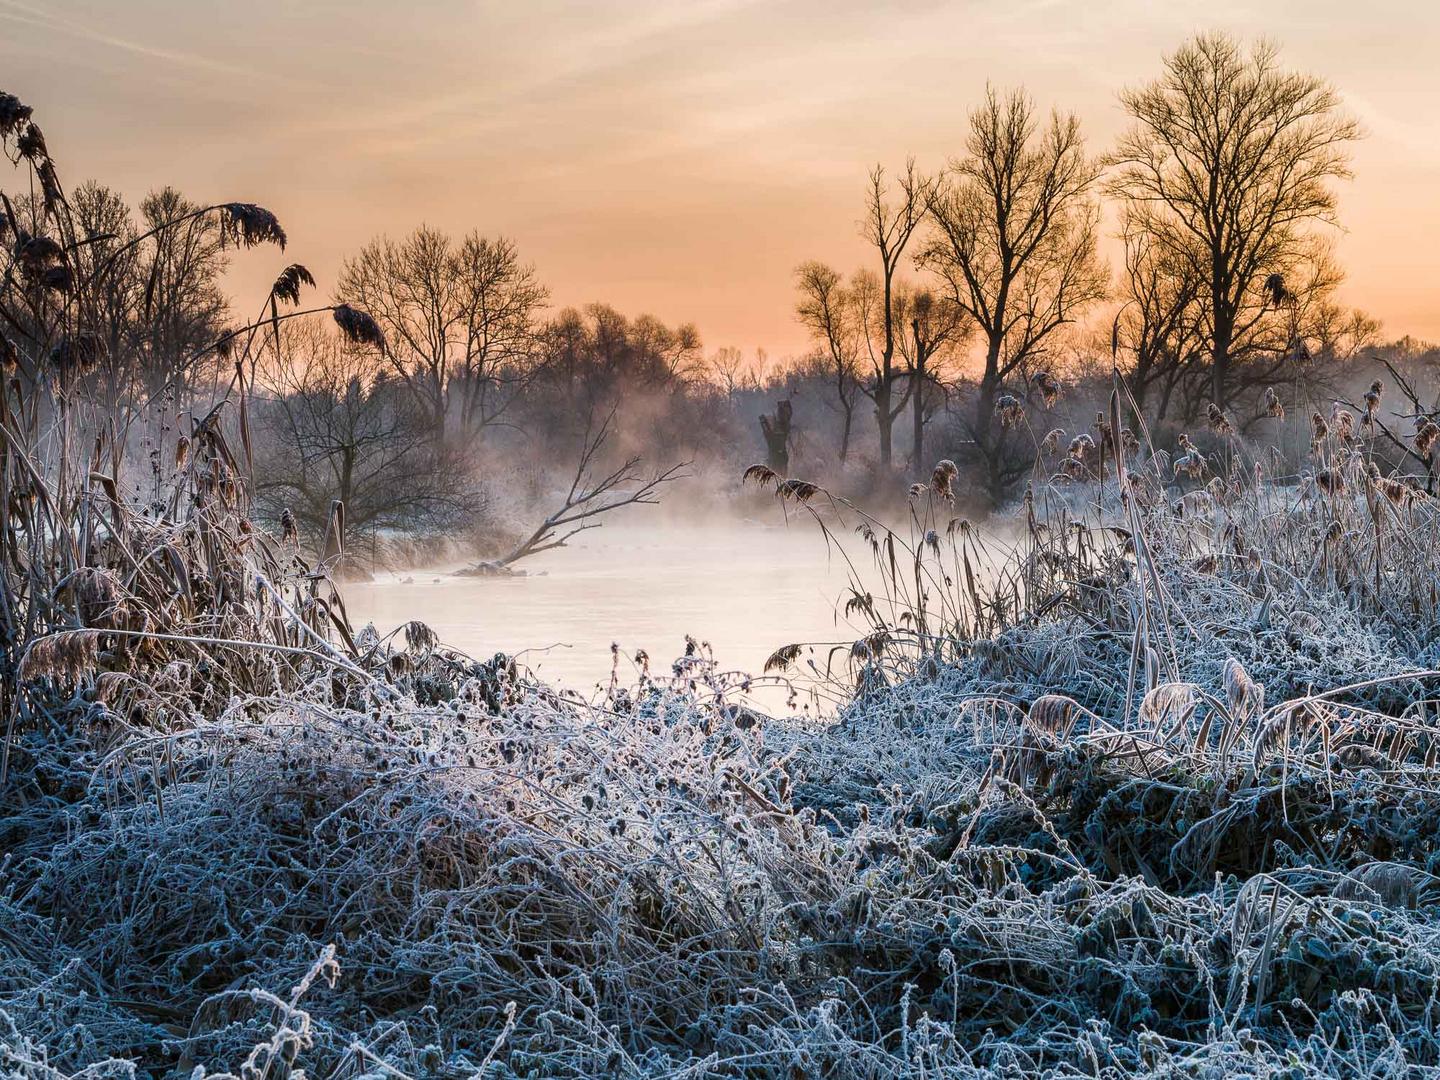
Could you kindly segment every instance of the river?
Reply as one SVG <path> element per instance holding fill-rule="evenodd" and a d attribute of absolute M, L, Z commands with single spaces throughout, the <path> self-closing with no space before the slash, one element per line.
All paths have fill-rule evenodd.
<path fill-rule="evenodd" d="M 748 518 L 654 523 L 641 508 L 573 538 L 569 545 L 524 561 L 524 576 L 456 577 L 453 566 L 384 574 L 369 582 L 346 584 L 343 593 L 354 626 L 373 622 L 383 634 L 414 618 L 429 624 L 445 644 L 479 658 L 502 651 L 516 656 L 539 677 L 590 698 L 609 685 L 613 642 L 621 648 L 620 682 L 636 680 L 635 652 L 645 650 L 655 672 L 668 674 L 671 662 L 684 653 L 686 634 L 709 644 L 720 667 L 760 676 L 766 659 L 779 646 L 794 643 L 831 643 L 856 637 L 836 619 L 836 601 L 844 595 L 847 577 L 843 560 L 829 555 L 819 529 L 806 517 L 777 523 Z M 786 707 L 817 708 L 805 693 L 791 703 L 783 688 L 756 684 L 750 698 L 773 711 Z M 828 651 L 822 647 L 801 655 L 801 668 L 810 657 L 823 669 Z"/>

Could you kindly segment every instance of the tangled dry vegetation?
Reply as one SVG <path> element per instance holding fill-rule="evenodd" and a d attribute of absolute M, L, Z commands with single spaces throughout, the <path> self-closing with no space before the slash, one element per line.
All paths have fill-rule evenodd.
<path fill-rule="evenodd" d="M 351 630 L 324 568 L 250 524 L 244 377 L 200 415 L 163 398 L 119 414 L 95 404 L 55 343 L 84 333 L 85 289 L 57 292 L 21 264 L 46 225 L 48 269 L 67 265 L 85 238 L 68 236 L 59 188 L 35 222 L 8 215 L 6 286 L 35 301 L 25 335 L 8 326 L 0 451 L 5 754 L 0 813 L 0 1078 L 14 1080 L 126 1077 L 850 1077 L 1413 1076 L 1440 1072 L 1435 770 L 1436 503 L 1372 469 L 1362 441 L 1325 436 L 1310 479 L 1288 487 L 1259 472 L 1232 435 L 1207 459 L 1224 479 L 1177 482 L 1167 457 L 1137 439 L 1118 468 L 1097 449 L 1025 501 L 1016 535 L 1005 546 L 948 517 L 949 468 L 915 496 L 914 532 L 900 536 L 802 481 L 755 475 L 831 529 L 852 513 L 881 570 L 878 590 L 857 584 L 848 611 L 867 628 L 836 668 L 854 677 L 853 702 L 829 726 L 757 719 L 686 669 L 586 705 L 537 686 L 502 655 L 481 663 L 445 650 L 420 622 L 387 639 Z M 0 133 L 46 184 L 24 106 L 0 95 Z"/>

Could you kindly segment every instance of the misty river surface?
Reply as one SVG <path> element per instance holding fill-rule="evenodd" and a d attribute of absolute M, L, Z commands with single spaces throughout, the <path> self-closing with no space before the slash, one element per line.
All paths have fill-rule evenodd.
<path fill-rule="evenodd" d="M 685 652 L 685 634 L 710 644 L 721 669 L 760 675 L 767 657 L 780 645 L 850 641 L 856 634 L 837 621 L 836 606 L 848 582 L 844 560 L 829 553 L 818 529 L 808 519 L 776 524 L 750 519 L 647 524 L 638 513 L 579 534 L 566 546 L 524 561 L 525 576 L 456 577 L 453 566 L 378 574 L 374 581 L 345 584 L 343 593 L 353 626 L 372 622 L 384 634 L 415 618 L 430 625 L 445 644 L 482 659 L 501 651 L 516 656 L 539 677 L 588 697 L 608 685 L 612 667 L 612 641 L 621 647 L 621 684 L 633 683 L 637 671 L 630 658 L 641 648 L 649 654 L 654 674 L 669 674 L 671 662 Z M 756 699 L 773 710 L 784 705 L 784 691 L 760 690 Z M 827 650 L 817 647 L 814 659 L 823 667 Z"/>

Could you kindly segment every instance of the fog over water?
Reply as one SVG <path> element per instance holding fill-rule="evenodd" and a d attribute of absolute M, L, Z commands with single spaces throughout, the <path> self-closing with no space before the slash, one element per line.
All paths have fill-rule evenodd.
<path fill-rule="evenodd" d="M 759 677 L 767 657 L 784 643 L 850 641 L 855 635 L 836 619 L 836 602 L 845 590 L 847 577 L 844 559 L 828 554 L 824 540 L 812 521 L 796 519 L 787 525 L 748 518 L 648 523 L 643 512 L 579 534 L 569 545 L 525 561 L 525 576 L 458 577 L 453 566 L 385 573 L 370 582 L 346 584 L 343 594 L 354 626 L 372 622 L 383 634 L 414 618 L 430 624 L 445 644 L 480 658 L 502 651 L 514 655 L 542 678 L 588 697 L 608 684 L 612 668 L 611 642 L 621 646 L 621 683 L 635 680 L 634 653 L 645 649 L 656 674 L 669 674 L 671 661 L 685 652 L 685 634 L 710 644 L 722 670 L 742 670 Z M 773 709 L 785 706 L 785 692 L 757 688 L 757 700 Z M 814 658 L 823 668 L 827 649 L 816 648 Z"/>

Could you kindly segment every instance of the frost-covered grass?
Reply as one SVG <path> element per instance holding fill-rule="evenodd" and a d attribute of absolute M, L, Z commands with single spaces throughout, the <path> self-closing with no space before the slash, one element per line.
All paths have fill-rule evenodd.
<path fill-rule="evenodd" d="M 65 703 L 59 727 L 33 726 L 17 735 L 3 835 L 0 1075 L 21 1079 L 149 1073 L 340 1076 L 1409 1076 L 1440 1070 L 1435 1011 L 1440 997 L 1437 730 L 1424 577 L 1436 536 L 1433 500 L 1367 500 L 1368 465 L 1358 459 L 1346 497 L 1269 487 L 1220 493 L 1198 519 L 1145 492 L 1153 474 L 1129 473 L 1125 499 L 1107 507 L 1099 487 L 1059 493 L 973 586 L 945 570 L 967 530 L 873 539 L 918 591 L 866 602 L 875 625 L 852 652 L 855 697 L 831 724 L 755 719 L 695 679 L 649 681 L 591 705 L 556 696 L 502 660 L 478 663 L 448 652 L 418 623 L 391 643 L 360 634 L 336 654 L 283 654 L 282 688 L 215 699 L 176 656 L 144 681 L 56 661 L 29 693 Z M 1124 525 L 1076 528 L 1066 515 L 1095 498 Z"/>
<path fill-rule="evenodd" d="M 830 532 L 854 525 L 880 573 L 859 575 L 845 609 L 867 627 L 838 667 L 845 704 L 831 723 L 764 718 L 734 703 L 702 652 L 592 704 L 557 695 L 501 656 L 481 662 L 447 651 L 419 621 L 388 639 L 352 630 L 327 569 L 250 521 L 244 382 L 231 386 L 230 408 L 191 417 L 167 394 L 120 412 L 82 392 L 94 355 L 84 346 L 87 276 L 70 274 L 73 297 L 33 306 L 39 349 L 14 350 L 0 408 L 0 1080 L 568 1077 L 1440 1077 L 1440 832 L 1436 652 L 1440 629 L 1440 511 L 1434 498 L 1379 470 L 1363 427 L 1336 423 L 1320 433 L 1305 477 L 1274 477 L 1230 432 L 1215 455 L 1187 448 L 1179 481 L 1166 453 L 1138 439 L 1081 439 L 1042 472 L 1000 541 L 951 516 L 952 466 L 914 492 L 912 529 L 899 534 L 810 484 L 753 473 Z M 28 109 L 0 95 L 0 134 L 38 183 L 27 221 L 55 242 L 13 246 L 47 275 L 82 250 L 42 141 L 27 135 Z M 283 238 L 272 215 L 241 202 L 212 208 L 237 244 Z M 341 329 L 375 345 L 364 313 L 344 308 Z M 243 360 L 263 325 L 236 336 Z"/>

